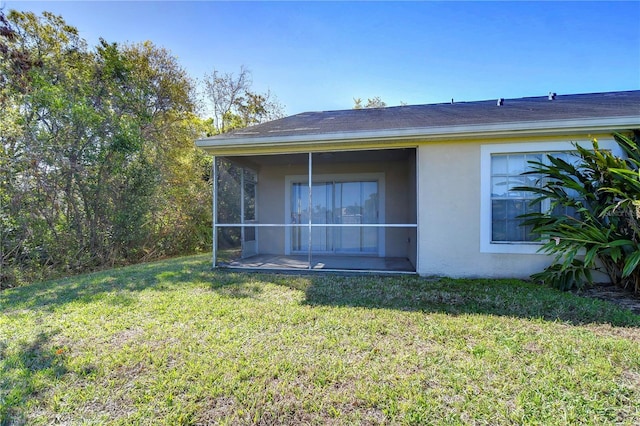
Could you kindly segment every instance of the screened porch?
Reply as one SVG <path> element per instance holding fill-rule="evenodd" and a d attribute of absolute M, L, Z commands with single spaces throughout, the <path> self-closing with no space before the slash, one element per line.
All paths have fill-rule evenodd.
<path fill-rule="evenodd" d="M 268 270 L 352 271 L 414 273 L 417 254 L 416 194 L 416 157 L 414 148 L 397 149 L 221 157 L 214 160 L 214 231 L 213 260 L 216 267 Z"/>

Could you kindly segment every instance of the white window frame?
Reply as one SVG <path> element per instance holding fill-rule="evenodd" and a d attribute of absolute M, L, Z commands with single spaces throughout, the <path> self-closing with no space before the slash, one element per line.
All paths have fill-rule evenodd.
<path fill-rule="evenodd" d="M 537 254 L 542 243 L 526 241 L 520 242 L 492 242 L 492 209 L 491 186 L 491 161 L 492 155 L 501 154 L 547 153 L 556 152 L 568 152 L 576 150 L 574 143 L 588 149 L 592 147 L 591 139 L 573 141 L 544 141 L 520 143 L 501 143 L 481 145 L 480 172 L 480 253 L 489 253 Z M 622 150 L 614 139 L 598 139 L 599 149 L 609 150 L 619 157 L 624 155 Z"/>

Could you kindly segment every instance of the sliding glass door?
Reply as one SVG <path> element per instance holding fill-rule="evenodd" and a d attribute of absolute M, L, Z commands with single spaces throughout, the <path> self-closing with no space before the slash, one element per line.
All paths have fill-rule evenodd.
<path fill-rule="evenodd" d="M 334 210 L 333 223 L 342 224 L 373 224 L 378 223 L 378 182 L 346 182 L 334 183 Z M 333 227 L 336 243 L 333 251 L 342 252 L 365 253 L 378 253 L 378 228 L 370 227 Z"/>
<path fill-rule="evenodd" d="M 308 224 L 310 214 L 312 224 L 319 225 L 327 224 L 335 226 L 312 226 L 311 231 L 311 250 L 315 253 L 335 253 L 374 254 L 378 253 L 378 229 L 374 227 L 348 226 L 338 226 L 345 225 L 378 224 L 379 206 L 379 186 L 377 181 L 333 181 L 331 182 L 313 182 L 312 187 L 312 205 L 309 209 L 308 183 L 292 182 L 291 195 L 291 223 Z M 292 252 L 308 253 L 309 245 L 309 227 L 294 227 L 292 231 Z"/>

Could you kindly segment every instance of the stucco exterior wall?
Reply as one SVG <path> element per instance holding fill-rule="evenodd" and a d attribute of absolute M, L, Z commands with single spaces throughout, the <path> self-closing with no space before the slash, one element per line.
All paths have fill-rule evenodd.
<path fill-rule="evenodd" d="M 456 277 L 519 277 L 524 278 L 543 269 L 551 261 L 547 256 L 538 254 L 512 254 L 480 253 L 480 143 L 446 143 L 419 145 L 417 152 L 418 157 L 419 181 L 418 187 L 419 259 L 417 272 L 421 275 L 440 275 Z"/>
<path fill-rule="evenodd" d="M 407 257 L 421 276 L 438 275 L 456 277 L 527 278 L 532 274 L 541 271 L 553 261 L 551 257 L 536 252 L 540 245 L 491 242 L 491 198 L 490 171 L 491 155 L 507 153 L 569 151 L 573 149 L 572 141 L 588 146 L 592 137 L 597 137 L 601 148 L 615 150 L 615 143 L 608 134 L 573 134 L 560 136 L 494 138 L 457 141 L 425 142 L 410 150 L 399 160 L 381 161 L 385 156 L 378 155 L 376 160 L 366 161 L 366 151 L 347 151 L 352 155 L 347 162 L 327 162 L 314 164 L 313 176 L 330 175 L 360 179 L 359 175 L 374 174 L 385 177 L 381 192 L 384 208 L 384 223 L 417 223 L 419 228 L 389 228 L 384 231 L 384 257 Z M 299 156 L 272 165 L 255 157 L 245 157 L 243 161 L 258 172 L 257 213 L 259 223 L 267 224 L 289 223 L 287 203 L 287 188 L 292 182 L 287 177 L 296 176 L 304 182 L 308 173 L 305 155 Z M 285 227 L 260 227 L 256 229 L 258 239 L 258 252 L 262 254 L 285 254 L 289 235 Z"/>
<path fill-rule="evenodd" d="M 408 161 L 319 164 L 313 166 L 313 175 L 355 175 L 366 173 L 384 173 L 384 211 L 386 223 L 415 223 L 415 158 L 412 154 Z M 309 173 L 306 164 L 301 165 L 273 166 L 262 165 L 258 171 L 258 193 L 257 197 L 258 219 L 259 223 L 288 223 L 286 208 L 286 176 L 305 176 Z M 391 228 L 385 231 L 385 257 L 409 257 L 415 265 L 415 229 Z M 258 231 L 258 252 L 265 254 L 284 254 L 287 233 L 284 227 L 272 228 L 260 227 Z"/>
<path fill-rule="evenodd" d="M 610 149 L 618 155 L 623 155 L 609 134 L 593 135 L 583 134 L 531 140 L 527 138 L 518 139 L 459 142 L 426 143 L 417 147 L 418 165 L 418 255 L 417 272 L 422 276 L 437 275 L 456 277 L 527 278 L 532 274 L 541 271 L 551 263 L 553 257 L 536 252 L 540 245 L 515 245 L 493 244 L 489 241 L 491 233 L 490 212 L 490 181 L 486 178 L 490 170 L 490 152 L 511 152 L 568 151 L 573 149 L 572 141 L 588 147 L 592 138 L 596 136 L 602 149 Z"/>

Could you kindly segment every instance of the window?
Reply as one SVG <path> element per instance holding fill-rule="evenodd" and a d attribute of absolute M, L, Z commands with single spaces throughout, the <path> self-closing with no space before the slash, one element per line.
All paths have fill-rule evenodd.
<path fill-rule="evenodd" d="M 547 156 L 540 153 L 530 153 L 528 154 L 492 154 L 491 159 L 491 242 L 534 241 L 537 237 L 530 228 L 521 226 L 522 222 L 519 216 L 527 213 L 540 212 L 541 208 L 540 204 L 530 206 L 531 202 L 535 197 L 534 193 L 523 191 L 514 191 L 515 187 L 530 186 L 540 186 L 540 175 L 521 175 L 530 168 L 529 161 L 541 162 Z"/>
<path fill-rule="evenodd" d="M 559 157 L 568 162 L 579 160 L 571 153 L 576 149 L 571 142 L 540 142 L 535 143 L 495 144 L 481 146 L 481 201 L 480 245 L 481 252 L 494 253 L 536 253 L 540 246 L 536 240 L 538 236 L 533 233 L 529 227 L 521 226 L 523 220 L 517 217 L 523 214 L 535 212 L 548 211 L 551 205 L 548 201 L 531 206 L 530 203 L 537 195 L 524 191 L 514 191 L 513 188 L 523 186 L 541 186 L 540 176 L 535 174 L 522 176 L 522 173 L 530 169 L 530 161 L 548 162 L 548 155 Z M 606 141 L 599 141 L 600 148 L 613 150 L 617 155 L 622 155 L 614 140 Z M 575 212 L 555 210 L 554 214 L 575 214 Z M 579 142 L 587 148 L 592 143 L 588 140 Z"/>
<path fill-rule="evenodd" d="M 548 165 L 550 155 L 569 163 L 577 163 L 578 157 L 572 152 L 523 153 L 515 154 L 491 154 L 491 207 L 492 227 L 491 241 L 495 243 L 506 242 L 529 242 L 536 241 L 539 235 L 532 232 L 532 227 L 522 225 L 524 220 L 518 216 L 531 213 L 539 213 L 550 209 L 549 199 L 531 206 L 531 202 L 538 196 L 531 192 L 513 190 L 518 187 L 541 187 L 544 183 L 539 174 L 522 174 L 532 169 L 530 162 L 541 162 Z M 554 208 L 554 214 L 576 214 L 573 210 Z"/>
<path fill-rule="evenodd" d="M 256 221 L 256 199 L 257 177 L 257 173 L 251 169 L 245 168 L 243 169 L 244 199 L 244 221 Z"/>

